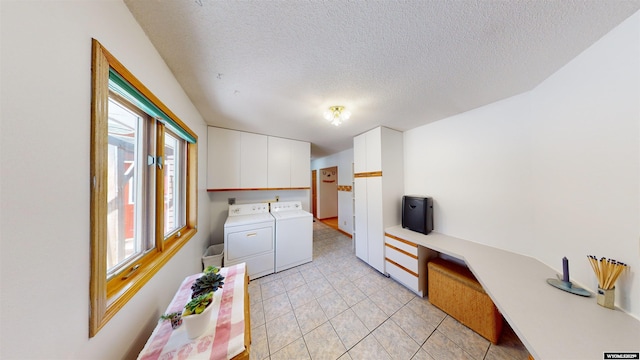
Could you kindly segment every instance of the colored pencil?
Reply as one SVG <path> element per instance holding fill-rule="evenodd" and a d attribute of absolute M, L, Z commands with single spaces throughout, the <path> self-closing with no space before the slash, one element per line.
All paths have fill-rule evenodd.
<path fill-rule="evenodd" d="M 588 259 L 597 279 L 600 288 L 606 290 L 611 289 L 615 287 L 615 283 L 624 270 L 628 269 L 628 265 L 613 259 L 608 259 L 603 257 L 598 260 L 596 256 L 591 255 L 587 255 Z"/>

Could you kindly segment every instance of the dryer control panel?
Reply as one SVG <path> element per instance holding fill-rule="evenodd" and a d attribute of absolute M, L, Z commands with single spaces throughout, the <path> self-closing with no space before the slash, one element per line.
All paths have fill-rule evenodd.
<path fill-rule="evenodd" d="M 264 213 L 269 213 L 269 208 L 268 203 L 257 203 L 255 204 L 239 204 L 229 205 L 229 212 L 228 216 L 232 216 L 249 215 Z"/>

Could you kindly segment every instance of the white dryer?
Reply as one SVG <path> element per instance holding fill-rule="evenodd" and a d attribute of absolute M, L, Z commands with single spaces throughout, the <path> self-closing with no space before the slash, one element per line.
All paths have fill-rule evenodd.
<path fill-rule="evenodd" d="M 250 280 L 266 275 L 274 273 L 275 269 L 275 220 L 269 211 L 269 207 L 267 203 L 259 204 L 246 204 L 230 205 L 228 217 L 224 226 L 224 264 L 227 266 L 245 262 L 247 266 L 247 270 Z"/>
<path fill-rule="evenodd" d="M 306 263 L 311 262 L 313 257 L 313 215 L 302 209 L 301 201 L 293 201 L 289 202 L 278 202 L 270 203 L 271 213 L 275 219 L 276 237 L 276 244 L 275 271 L 277 272 L 297 266 Z"/>

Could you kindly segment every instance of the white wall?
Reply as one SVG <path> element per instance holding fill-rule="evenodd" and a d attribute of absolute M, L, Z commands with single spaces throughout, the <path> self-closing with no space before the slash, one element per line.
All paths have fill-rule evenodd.
<path fill-rule="evenodd" d="M 590 254 L 612 258 L 628 263 L 632 268 L 617 283 L 616 304 L 636 317 L 640 317 L 639 237 L 640 229 L 640 12 L 631 17 L 530 92 L 405 132 L 405 192 L 434 196 L 435 231 L 535 257 L 560 272 L 562 256 L 569 257 L 572 280 L 592 290 L 598 286 L 586 257 Z"/>
<path fill-rule="evenodd" d="M 530 142 L 528 112 L 521 109 L 527 109 L 528 97 L 523 95 L 405 132 L 404 140 L 405 162 L 405 194 L 432 196 L 434 201 L 434 229 L 439 232 L 521 253 L 527 253 L 527 244 L 531 244 L 531 221 L 532 215 Z M 518 237 L 518 241 L 513 241 L 514 236 Z"/>
<path fill-rule="evenodd" d="M 353 149 L 349 149 L 326 157 L 312 160 L 311 165 L 311 170 L 319 170 L 324 168 L 336 166 L 338 169 L 338 185 L 352 186 L 353 180 L 353 171 L 352 167 L 353 161 Z M 353 233 L 353 201 L 352 192 L 342 191 L 338 191 L 337 208 L 337 213 L 339 225 L 339 229 L 349 234 Z M 321 177 L 318 173 L 318 182 Z M 319 209 L 323 204 L 318 204 Z"/>
<path fill-rule="evenodd" d="M 573 260 L 572 273 L 583 283 L 593 289 L 598 285 L 586 257 L 587 253 L 616 259 L 630 264 L 632 270 L 617 283 L 616 304 L 640 317 L 640 204 L 638 200 L 640 195 L 640 11 L 534 90 L 531 97 L 535 108 L 532 129 L 533 139 L 532 166 L 535 172 L 533 193 L 537 200 L 534 204 L 534 214 L 537 246 L 534 255 L 546 263 L 559 267 L 562 253 Z"/>
<path fill-rule="evenodd" d="M 135 358 L 184 277 L 200 270 L 200 257 L 205 250 L 206 232 L 200 231 L 94 338 L 88 339 L 90 224 L 89 170 L 91 95 L 91 39 L 96 38 L 100 42 L 198 135 L 199 163 L 199 226 L 206 228 L 209 216 L 206 191 L 206 128 L 202 119 L 122 1 L 1 1 L 2 62 L 1 105 L 1 195 L 0 208 L 1 266 L 0 359 L 39 358 L 112 359 Z"/>

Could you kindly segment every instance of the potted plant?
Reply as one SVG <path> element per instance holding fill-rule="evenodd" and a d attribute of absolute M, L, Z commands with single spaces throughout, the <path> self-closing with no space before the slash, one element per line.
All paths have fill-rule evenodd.
<path fill-rule="evenodd" d="M 197 279 L 191 287 L 192 293 L 192 299 L 186 304 L 182 313 L 182 318 L 186 326 L 188 337 L 192 339 L 198 337 L 206 330 L 211 318 L 210 313 L 211 305 L 215 299 L 214 292 L 223 286 L 225 277 L 219 273 L 220 269 L 213 266 L 209 266 L 205 270 L 202 276 Z"/>
<path fill-rule="evenodd" d="M 191 288 L 192 292 L 192 298 L 211 292 L 217 291 L 224 283 L 223 281 L 225 277 L 219 273 L 220 269 L 216 267 L 212 266 L 208 266 L 204 271 L 203 275 L 195 281 Z"/>
<path fill-rule="evenodd" d="M 180 312 L 172 312 L 174 313 L 163 314 L 160 318 L 160 320 L 167 321 L 165 320 L 170 320 L 172 328 L 173 329 L 175 329 L 179 327 L 182 323 L 182 313 Z"/>
<path fill-rule="evenodd" d="M 211 292 L 203 294 L 191 299 L 185 306 L 182 315 L 182 319 L 186 327 L 188 338 L 193 339 L 201 335 L 206 329 L 211 319 L 210 312 L 213 306 L 209 306 L 214 302 L 214 293 L 212 290 Z"/>

